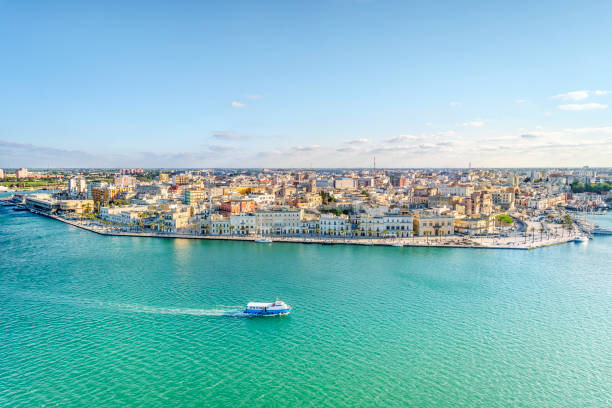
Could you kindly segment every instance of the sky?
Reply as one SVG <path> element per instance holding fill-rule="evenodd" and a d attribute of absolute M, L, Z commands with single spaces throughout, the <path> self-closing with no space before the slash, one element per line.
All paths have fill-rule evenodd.
<path fill-rule="evenodd" d="M 0 167 L 325 167 L 371 167 L 375 156 L 377 167 L 536 167 L 612 167 L 612 1 L 387 1 L 383 0 L 265 1 L 69 1 L 37 2 L 0 0 Z"/>

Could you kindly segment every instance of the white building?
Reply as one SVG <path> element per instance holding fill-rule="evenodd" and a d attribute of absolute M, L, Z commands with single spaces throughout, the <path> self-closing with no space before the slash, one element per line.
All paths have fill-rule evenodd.
<path fill-rule="evenodd" d="M 334 180 L 334 187 L 335 189 L 344 190 L 352 190 L 357 188 L 357 179 L 349 178 L 343 178 L 339 179 Z"/>
<path fill-rule="evenodd" d="M 413 219 L 411 216 L 395 214 L 388 214 L 381 216 L 368 216 L 366 215 L 358 217 L 358 224 L 361 236 L 394 237 L 407 237 L 411 236 L 413 228 Z"/>
<path fill-rule="evenodd" d="M 273 194 L 264 193 L 262 194 L 249 194 L 246 198 L 251 199 L 260 206 L 274 205 L 275 201 L 275 195 Z"/>
<path fill-rule="evenodd" d="M 230 223 L 230 227 L 234 235 L 251 235 L 256 233 L 256 215 L 252 213 L 243 213 L 239 214 L 233 214 L 229 216 Z"/>
<path fill-rule="evenodd" d="M 87 185 L 85 177 L 81 176 L 76 176 L 68 179 L 68 192 L 73 195 L 79 195 L 87 193 Z"/>
<path fill-rule="evenodd" d="M 303 215 L 303 209 L 296 209 L 282 208 L 280 209 L 264 210 L 256 211 L 256 233 L 261 234 L 292 234 L 297 232 L 301 227 L 301 222 Z"/>
<path fill-rule="evenodd" d="M 140 214 L 148 210 L 148 206 L 139 206 L 131 205 L 133 206 L 119 207 L 100 207 L 100 218 L 107 221 L 117 224 L 121 223 L 127 225 L 131 223 L 136 224 L 140 218 Z"/>
<path fill-rule="evenodd" d="M 335 236 L 347 235 L 351 233 L 351 224 L 347 215 L 342 215 L 338 216 L 333 214 L 322 214 L 319 222 L 321 234 L 328 235 L 337 235 Z"/>
<path fill-rule="evenodd" d="M 445 196 L 468 196 L 472 194 L 474 190 L 473 186 L 467 185 L 462 185 L 456 184 L 458 185 L 441 185 L 437 187 L 440 195 Z"/>

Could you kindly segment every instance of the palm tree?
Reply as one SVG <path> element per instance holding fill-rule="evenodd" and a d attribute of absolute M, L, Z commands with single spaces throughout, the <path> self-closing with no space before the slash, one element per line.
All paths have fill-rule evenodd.
<path fill-rule="evenodd" d="M 233 235 L 233 232 L 235 227 L 234 225 L 230 225 L 230 235 Z"/>

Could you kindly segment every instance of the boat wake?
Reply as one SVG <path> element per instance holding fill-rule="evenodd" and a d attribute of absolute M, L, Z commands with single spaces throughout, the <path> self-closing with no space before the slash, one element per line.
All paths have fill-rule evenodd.
<path fill-rule="evenodd" d="M 219 305 L 214 308 L 204 309 L 197 308 L 167 307 L 153 306 L 138 304 L 107 301 L 93 299 L 73 297 L 66 295 L 61 295 L 37 293 L 28 291 L 19 293 L 20 297 L 26 298 L 35 301 L 45 301 L 78 307 L 108 310 L 131 313 L 139 313 L 165 315 L 217 316 L 242 317 L 246 315 L 239 306 L 233 306 Z"/>

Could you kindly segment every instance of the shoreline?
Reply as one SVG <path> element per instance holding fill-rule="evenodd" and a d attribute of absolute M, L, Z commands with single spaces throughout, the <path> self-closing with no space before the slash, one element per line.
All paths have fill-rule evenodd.
<path fill-rule="evenodd" d="M 504 242 L 500 239 L 486 238 L 471 238 L 453 235 L 455 236 L 429 238 L 421 237 L 399 238 L 350 238 L 265 236 L 274 243 L 334 245 L 379 246 L 395 247 L 399 244 L 403 247 L 465 248 L 488 249 L 529 250 L 573 242 L 575 236 L 554 239 L 516 242 L 517 240 Z M 50 218 L 99 235 L 150 238 L 187 239 L 213 240 L 220 241 L 241 241 L 255 243 L 256 237 L 250 236 L 190 235 L 192 234 L 134 232 L 114 231 L 70 220 L 50 214 L 33 213 Z"/>

